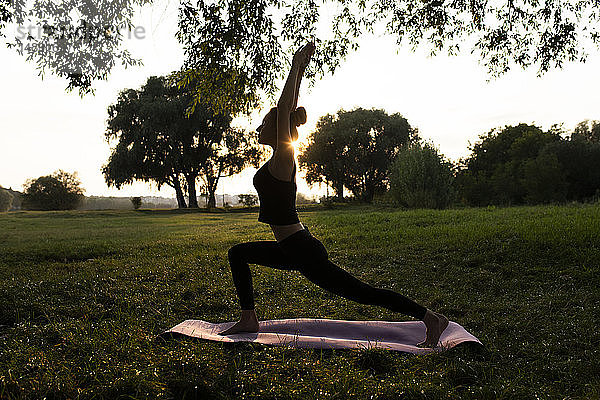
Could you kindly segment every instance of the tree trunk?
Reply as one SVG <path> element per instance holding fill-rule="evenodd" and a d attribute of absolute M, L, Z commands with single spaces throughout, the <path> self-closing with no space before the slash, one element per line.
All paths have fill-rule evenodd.
<path fill-rule="evenodd" d="M 212 208 L 216 207 L 216 196 L 215 191 L 214 191 L 210 189 L 208 191 L 207 204 L 208 208 Z"/>
<path fill-rule="evenodd" d="M 187 208 L 187 205 L 185 201 L 184 194 L 181 187 L 178 177 L 174 177 L 174 186 L 176 193 L 176 197 L 178 205 L 178 208 Z"/>
<path fill-rule="evenodd" d="M 371 186 L 367 186 L 364 193 L 364 201 L 368 203 L 372 203 L 374 196 L 374 188 Z"/>
<path fill-rule="evenodd" d="M 343 183 L 336 183 L 334 189 L 335 193 L 335 197 L 340 200 L 343 200 L 344 197 L 343 192 Z"/>
<path fill-rule="evenodd" d="M 196 191 L 196 175 L 192 174 L 186 176 L 186 178 L 188 186 L 189 208 L 198 208 L 197 196 Z"/>
<path fill-rule="evenodd" d="M 218 181 L 221 175 L 222 169 L 222 164 L 219 164 L 216 173 L 211 173 L 207 174 L 206 178 L 207 200 L 207 205 L 208 209 L 216 207 L 216 193 L 218 185 Z"/>
<path fill-rule="evenodd" d="M 364 185 L 363 193 L 363 197 L 364 201 L 368 203 L 372 203 L 374 197 L 375 187 L 374 183 L 369 181 L 365 178 Z"/>

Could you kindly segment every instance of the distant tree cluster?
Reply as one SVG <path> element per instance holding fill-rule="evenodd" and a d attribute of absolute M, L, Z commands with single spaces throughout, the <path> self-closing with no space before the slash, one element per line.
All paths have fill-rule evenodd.
<path fill-rule="evenodd" d="M 326 198 L 328 202 L 341 199 L 345 188 L 358 200 L 372 202 L 374 194 L 387 192 L 396 204 L 413 208 L 444 208 L 457 203 L 475 206 L 535 204 L 566 201 L 585 201 L 600 196 L 600 121 L 582 121 L 569 136 L 559 125 L 545 131 L 535 125 L 523 124 L 498 128 L 480 136 L 478 141 L 470 147 L 471 154 L 455 164 L 444 158 L 432 143 L 423 142 L 413 128 L 398 114 L 388 115 L 381 110 L 365 110 L 360 108 L 349 112 L 341 110 L 335 115 L 326 115 L 319 120 L 315 132 L 309 137 L 309 143 L 299 158 L 309 184 L 325 184 L 334 189 L 335 197 Z"/>
<path fill-rule="evenodd" d="M 600 121 L 593 120 L 595 121 L 584 120 L 577 125 L 571 135 L 571 140 L 576 141 L 580 141 L 596 143 L 600 143 Z"/>
<path fill-rule="evenodd" d="M 22 204 L 23 208 L 29 210 L 69 210 L 76 209 L 84 198 L 84 191 L 78 178 L 76 173 L 70 173 L 60 170 L 58 170 L 52 174 L 29 180 L 25 183 Z"/>
<path fill-rule="evenodd" d="M 452 164 L 444 159 L 433 145 L 422 141 L 417 132 L 400 114 L 389 115 L 383 110 L 358 108 L 351 111 L 340 110 L 336 115 L 326 115 L 318 121 L 316 129 L 309 138 L 309 143 L 299 158 L 300 165 L 306 172 L 306 179 L 309 184 L 324 184 L 333 188 L 334 196 L 324 198 L 321 202 L 327 206 L 331 206 L 332 202 L 343 200 L 344 188 L 351 192 L 354 199 L 371 203 L 375 196 L 389 191 L 395 202 L 406 207 L 429 207 L 442 208 L 447 206 L 454 200 L 453 175 Z"/>
<path fill-rule="evenodd" d="M 136 209 L 130 197 L 115 197 L 93 196 L 86 196 L 80 205 L 78 209 L 83 210 L 127 210 Z M 176 208 L 177 204 L 175 199 L 156 197 L 140 197 L 141 201 L 140 206 L 146 209 L 167 209 Z"/>
<path fill-rule="evenodd" d="M 600 189 L 600 144 L 597 139 L 598 123 L 594 121 L 590 124 L 586 122 L 580 123 L 568 138 L 561 136 L 563 132 L 556 126 L 546 132 L 533 125 L 522 124 L 495 129 L 480 137 L 480 141 L 471 146 L 471 155 L 459 163 L 456 182 L 462 202 L 471 205 L 480 206 L 493 204 L 504 205 L 533 204 L 566 201 L 582 201 L 592 198 Z"/>

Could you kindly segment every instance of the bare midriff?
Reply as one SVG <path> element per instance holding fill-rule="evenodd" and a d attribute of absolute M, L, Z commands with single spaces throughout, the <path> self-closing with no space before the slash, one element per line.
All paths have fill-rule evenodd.
<path fill-rule="evenodd" d="M 269 224 L 274 234 L 276 241 L 280 242 L 291 235 L 305 228 L 299 221 L 298 223 L 287 225 L 277 225 Z"/>

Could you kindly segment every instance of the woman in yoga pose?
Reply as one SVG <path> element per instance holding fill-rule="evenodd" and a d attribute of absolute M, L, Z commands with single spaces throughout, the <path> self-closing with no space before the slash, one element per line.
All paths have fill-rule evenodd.
<path fill-rule="evenodd" d="M 252 281 L 249 263 L 285 270 L 297 270 L 312 282 L 329 291 L 362 304 L 377 305 L 422 320 L 426 326 L 426 338 L 420 345 L 428 347 L 436 347 L 441 334 L 448 325 L 448 319 L 444 316 L 429 310 L 400 294 L 389 290 L 375 288 L 357 279 L 330 261 L 326 249 L 299 221 L 295 206 L 296 190 L 295 176 L 296 168 L 292 143 L 298 136 L 297 126 L 306 122 L 306 110 L 302 107 L 297 107 L 298 92 L 303 73 L 315 49 L 314 43 L 308 43 L 294 54 L 291 69 L 278 104 L 267 114 L 259 128 L 259 143 L 271 146 L 275 153 L 255 174 L 253 182 L 258 194 L 260 203 L 259 222 L 269 223 L 277 241 L 260 241 L 238 244 L 229 249 L 228 256 L 234 282 L 242 310 L 240 320 L 220 335 L 228 335 L 243 332 L 258 332 L 259 325 L 254 306 Z"/>

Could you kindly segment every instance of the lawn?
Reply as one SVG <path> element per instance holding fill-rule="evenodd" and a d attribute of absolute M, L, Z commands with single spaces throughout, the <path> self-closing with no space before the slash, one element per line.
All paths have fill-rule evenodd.
<path fill-rule="evenodd" d="M 469 399 L 600 398 L 600 274 L 600 205 L 557 206 L 408 211 L 364 206 L 301 213 L 301 218 L 328 249 L 331 259 L 368 283 L 398 291 L 462 324 L 485 344 L 485 352 L 461 347 L 441 354 L 418 356 L 379 350 L 347 351 L 298 350 L 250 344 L 231 345 L 191 340 L 156 341 L 154 336 L 183 320 L 193 318 L 217 322 L 235 320 L 239 311 L 227 261 L 227 248 L 241 241 L 273 239 L 266 225 L 256 222 L 257 213 L 181 213 L 174 211 L 21 212 L 0 214 L 0 398 L 60 398 L 313 399 Z M 356 304 L 322 291 L 297 274 L 255 266 L 253 273 L 259 319 L 304 317 L 381 320 L 404 320 L 403 316 L 378 308 Z"/>

